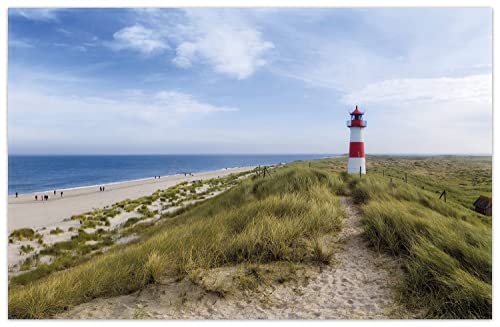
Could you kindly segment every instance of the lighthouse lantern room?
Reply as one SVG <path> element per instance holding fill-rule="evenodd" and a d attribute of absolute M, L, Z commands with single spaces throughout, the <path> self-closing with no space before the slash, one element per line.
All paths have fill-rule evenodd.
<path fill-rule="evenodd" d="M 363 130 L 367 126 L 367 122 L 363 118 L 364 113 L 359 110 L 357 105 L 355 109 L 351 114 L 351 119 L 347 121 L 347 126 L 350 130 L 350 145 L 349 149 L 348 170 L 348 174 L 366 174 L 364 142 Z"/>

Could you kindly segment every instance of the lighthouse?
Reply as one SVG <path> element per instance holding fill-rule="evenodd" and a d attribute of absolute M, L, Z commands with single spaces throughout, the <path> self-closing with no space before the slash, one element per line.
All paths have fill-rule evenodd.
<path fill-rule="evenodd" d="M 348 170 L 348 174 L 366 174 L 365 158 L 364 143 L 364 139 L 363 135 L 364 129 L 367 125 L 367 122 L 363 118 L 364 113 L 359 110 L 357 105 L 355 110 L 350 113 L 351 119 L 347 121 L 347 127 L 350 128 L 350 144 L 349 149 Z"/>

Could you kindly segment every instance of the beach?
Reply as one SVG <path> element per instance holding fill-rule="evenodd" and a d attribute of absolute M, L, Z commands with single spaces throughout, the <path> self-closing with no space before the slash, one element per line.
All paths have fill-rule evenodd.
<path fill-rule="evenodd" d="M 100 185 L 63 190 L 63 198 L 60 194 L 60 190 L 56 190 L 56 196 L 53 191 L 23 194 L 19 194 L 17 198 L 13 195 L 8 197 L 8 232 L 23 228 L 41 228 L 55 225 L 72 216 L 98 208 L 102 208 L 127 199 L 135 199 L 143 196 L 147 196 L 159 189 L 164 189 L 185 181 L 203 180 L 225 176 L 251 170 L 256 166 L 248 166 L 196 173 L 189 175 L 180 174 L 158 178 L 153 178 L 108 184 L 104 184 L 105 191 L 99 191 Z M 41 201 L 41 194 L 49 195 L 48 201 Z M 35 195 L 38 195 L 38 201 L 35 201 Z"/>

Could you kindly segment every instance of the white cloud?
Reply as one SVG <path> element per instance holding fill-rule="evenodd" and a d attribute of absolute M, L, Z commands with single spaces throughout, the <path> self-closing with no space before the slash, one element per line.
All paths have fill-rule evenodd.
<path fill-rule="evenodd" d="M 261 67 L 267 64 L 266 56 L 274 46 L 271 42 L 265 40 L 257 26 L 236 10 L 203 10 L 167 11 L 150 9 L 148 10 L 136 10 L 138 24 L 124 28 L 115 33 L 112 47 L 117 50 L 132 49 L 148 54 L 154 51 L 163 51 L 169 49 L 169 45 L 175 48 L 171 62 L 181 68 L 187 69 L 196 64 L 209 64 L 215 72 L 238 79 L 245 79 L 252 75 Z"/>
<path fill-rule="evenodd" d="M 35 46 L 29 42 L 24 40 L 18 39 L 13 39 L 9 38 L 8 45 L 9 47 L 18 48 L 32 48 Z"/>
<path fill-rule="evenodd" d="M 340 100 L 350 106 L 358 104 L 367 112 L 365 117 L 368 121 L 368 127 L 366 133 L 367 151 L 374 153 L 454 153 L 487 154 L 492 152 L 492 75 L 474 75 L 460 78 L 394 79 L 373 83 L 343 96 Z"/>
<path fill-rule="evenodd" d="M 369 84 L 361 89 L 348 93 L 342 97 L 342 101 L 347 104 L 353 104 L 361 101 L 368 104 L 377 103 L 382 104 L 393 103 L 397 105 L 404 103 L 419 103 L 424 102 L 428 103 L 445 102 L 466 102 L 484 104 L 492 104 L 492 75 L 475 75 L 458 78 L 451 78 L 447 77 L 437 78 L 423 78 L 393 79 Z"/>
<path fill-rule="evenodd" d="M 244 79 L 254 74 L 257 69 L 267 64 L 265 56 L 274 46 L 271 42 L 264 40 L 258 29 L 233 11 L 229 12 L 219 11 L 204 12 L 194 11 L 187 11 L 188 21 L 179 29 L 185 40 L 178 45 L 176 51 L 176 56 L 172 61 L 177 65 L 183 68 L 190 67 L 194 61 L 208 62 L 216 72 L 240 79 Z"/>
<path fill-rule="evenodd" d="M 200 100 L 189 94 L 173 90 L 166 90 L 158 92 L 151 92 L 143 90 L 127 90 L 113 94 L 97 94 L 93 96 L 85 96 L 66 94 L 48 94 L 35 87 L 9 86 L 8 110 L 9 114 L 9 145 L 12 151 L 25 151 L 38 154 L 40 143 L 45 144 L 43 151 L 55 151 L 73 149 L 77 152 L 95 152 L 105 148 L 109 152 L 131 151 L 130 149 L 141 152 L 153 146 L 154 151 L 161 151 L 162 145 L 172 143 L 183 144 L 192 140 L 194 134 L 187 134 L 183 131 L 208 115 L 219 113 L 239 111 L 235 108 L 214 105 Z M 78 149 L 74 149 L 74 144 L 78 144 Z"/>
<path fill-rule="evenodd" d="M 280 48 L 280 56 L 273 69 L 277 74 L 302 81 L 309 86 L 329 89 L 334 91 L 349 92 L 372 83 L 401 78 L 435 78 L 443 76 L 465 76 L 491 73 L 492 52 L 491 31 L 491 10 L 485 8 L 411 9 L 398 9 L 356 10 L 354 27 L 341 32 L 335 28 L 328 29 L 330 22 L 325 21 L 325 29 L 331 33 L 313 33 L 307 28 L 290 28 L 285 24 L 277 25 L 278 32 L 289 42 L 277 43 Z M 336 17 L 334 10 L 331 17 L 324 18 L 334 22 Z M 286 52 L 281 49 L 284 45 L 289 47 Z M 294 42 L 290 42 L 289 35 L 293 35 Z M 420 23 L 425 16 L 425 24 Z M 341 14 L 338 18 L 345 19 Z M 273 35 L 278 33 L 274 30 Z M 418 29 L 413 28 L 418 25 Z"/>
<path fill-rule="evenodd" d="M 10 9 L 9 12 L 10 15 L 14 15 L 21 16 L 27 19 L 33 20 L 44 21 L 57 20 L 57 12 L 61 10 L 57 8 L 23 8 L 21 9 L 17 8 L 14 9 Z"/>
<path fill-rule="evenodd" d="M 191 114 L 206 114 L 210 113 L 219 112 L 238 111 L 237 109 L 228 107 L 219 107 L 197 101 L 192 95 L 175 91 L 162 91 L 155 94 L 152 98 L 155 104 L 165 109 L 180 115 Z"/>
<path fill-rule="evenodd" d="M 99 115 L 101 120 L 108 119 L 117 123 L 123 118 L 127 117 L 156 127 L 166 125 L 178 124 L 188 119 L 195 119 L 200 116 L 212 113 L 238 111 L 236 108 L 217 106 L 197 100 L 196 98 L 189 94 L 173 90 L 167 90 L 153 93 L 142 90 L 127 90 L 118 94 L 86 96 L 70 95 L 52 95 L 33 89 L 18 89 L 15 85 L 9 93 L 9 112 L 15 115 L 29 115 L 33 117 L 40 115 L 38 122 L 45 121 L 44 117 L 50 117 L 49 120 L 56 116 L 58 120 L 68 119 L 73 120 L 80 116 L 90 121 Z M 42 116 L 39 109 L 44 108 Z"/>
<path fill-rule="evenodd" d="M 139 24 L 137 24 L 132 26 L 126 27 L 118 31 L 113 34 L 113 42 L 109 43 L 111 47 L 116 50 L 131 49 L 147 55 L 156 52 L 161 52 L 170 48 L 167 43 L 156 30 L 146 28 Z"/>

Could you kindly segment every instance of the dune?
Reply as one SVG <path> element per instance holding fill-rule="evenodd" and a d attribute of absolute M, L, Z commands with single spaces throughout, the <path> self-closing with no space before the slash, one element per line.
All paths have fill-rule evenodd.
<path fill-rule="evenodd" d="M 148 195 L 159 189 L 164 189 L 185 181 L 202 180 L 226 176 L 232 173 L 238 173 L 251 170 L 256 167 L 242 167 L 198 173 L 193 173 L 190 177 L 182 174 L 162 177 L 158 179 L 151 178 L 141 180 L 108 184 L 104 184 L 105 192 L 99 192 L 99 186 L 93 186 L 63 190 L 63 197 L 61 197 L 58 189 L 56 195 L 51 192 L 41 193 L 20 194 L 17 198 L 9 195 L 8 202 L 8 233 L 20 228 L 41 228 L 57 224 L 70 217 L 97 208 L 102 208 L 127 199 L 133 199 Z M 41 194 L 46 194 L 50 197 L 48 201 L 40 201 Z M 35 194 L 38 194 L 38 201 L 35 201 Z"/>

